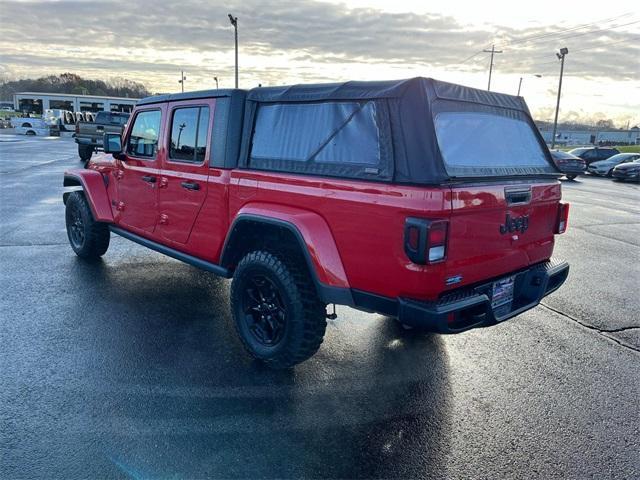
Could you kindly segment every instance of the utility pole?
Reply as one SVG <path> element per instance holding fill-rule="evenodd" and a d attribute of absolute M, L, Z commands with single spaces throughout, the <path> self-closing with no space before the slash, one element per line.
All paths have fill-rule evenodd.
<path fill-rule="evenodd" d="M 238 88 L 238 17 L 233 17 L 230 13 L 228 15 L 230 22 L 234 28 L 235 38 L 235 88 Z"/>
<path fill-rule="evenodd" d="M 216 85 L 216 89 L 220 88 L 219 87 L 218 77 L 216 76 L 214 76 L 214 78 Z"/>
<path fill-rule="evenodd" d="M 483 52 L 487 53 L 491 53 L 491 57 L 489 73 L 488 86 L 487 90 L 490 91 L 491 83 L 492 71 L 494 64 L 494 55 L 503 53 L 503 51 L 496 51 L 495 49 L 495 45 L 492 45 L 492 46 L 491 50 L 483 50 Z"/>
<path fill-rule="evenodd" d="M 565 48 L 561 48 L 559 53 L 556 53 L 556 55 L 561 62 L 561 66 L 557 99 L 553 130 L 551 148 L 552 150 L 555 146 L 557 127 L 560 101 L 563 76 L 564 65 L 565 55 L 568 54 L 568 48 L 564 47 Z"/>
<path fill-rule="evenodd" d="M 184 92 L 184 83 L 186 79 L 186 77 L 184 75 L 184 71 L 181 71 L 181 80 L 180 78 L 179 82 L 181 85 L 181 90 L 183 94 Z"/>

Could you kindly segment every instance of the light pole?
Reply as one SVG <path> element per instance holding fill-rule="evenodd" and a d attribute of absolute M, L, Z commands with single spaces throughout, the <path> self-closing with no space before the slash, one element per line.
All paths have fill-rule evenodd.
<path fill-rule="evenodd" d="M 555 147 L 556 136 L 558 116 L 559 112 L 559 108 L 561 95 L 562 82 L 563 78 L 564 62 L 566 54 L 568 54 L 568 48 L 562 47 L 556 55 L 561 62 L 561 66 L 557 99 L 553 130 L 552 139 L 551 150 Z"/>
<path fill-rule="evenodd" d="M 181 72 L 181 80 L 180 78 L 179 82 L 181 85 L 181 90 L 183 94 L 184 92 L 184 83 L 186 79 L 186 76 L 184 76 L 184 72 L 182 70 Z"/>
<path fill-rule="evenodd" d="M 216 85 L 216 89 L 220 88 L 219 87 L 218 78 L 217 76 L 214 76 L 214 78 Z"/>
<path fill-rule="evenodd" d="M 517 96 L 520 96 L 521 89 L 523 78 L 524 77 L 520 77 L 518 89 Z M 543 76 L 539 74 L 535 74 L 534 76 L 538 78 L 540 78 Z"/>
<path fill-rule="evenodd" d="M 233 17 L 230 13 L 228 15 L 230 22 L 234 28 L 235 38 L 235 88 L 238 88 L 238 17 Z"/>

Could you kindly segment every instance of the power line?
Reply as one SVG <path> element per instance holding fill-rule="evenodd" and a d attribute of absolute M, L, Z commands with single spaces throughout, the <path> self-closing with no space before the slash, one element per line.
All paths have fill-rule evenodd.
<path fill-rule="evenodd" d="M 626 23 L 618 25 L 612 26 L 608 28 L 599 29 L 586 32 L 576 33 L 578 34 L 569 35 L 557 38 L 549 41 L 558 41 L 570 39 L 586 35 L 597 33 L 604 33 L 619 28 L 640 23 L 640 19 L 635 21 Z"/>
<path fill-rule="evenodd" d="M 484 53 L 484 50 L 479 50 L 481 51 L 478 51 L 472 55 L 468 57 L 464 60 L 460 62 L 459 63 L 459 64 L 463 64 L 472 59 L 476 57 L 482 53 Z"/>
<path fill-rule="evenodd" d="M 601 44 L 574 50 L 571 51 L 572 54 L 579 52 L 591 50 L 599 48 L 604 48 L 618 44 L 623 43 L 628 43 L 629 41 L 628 39 L 624 39 L 613 42 Z M 550 54 L 543 55 L 537 55 L 532 57 L 528 57 L 528 59 L 545 58 L 550 56 Z M 536 64 L 538 65 L 557 64 L 557 60 Z"/>
<path fill-rule="evenodd" d="M 627 13 L 606 19 L 604 19 L 581 25 L 553 32 L 550 32 L 543 34 L 534 35 L 520 39 L 516 39 L 508 43 L 501 45 L 502 48 L 516 44 L 523 43 L 542 38 L 552 37 L 564 33 L 571 31 L 579 30 L 596 24 L 603 23 L 607 23 L 619 19 L 632 13 L 627 11 Z"/>
<path fill-rule="evenodd" d="M 547 39 L 550 41 L 558 41 L 565 40 L 585 35 L 596 33 L 602 33 L 626 26 L 632 25 L 640 23 L 640 20 L 617 25 L 610 26 L 609 28 L 602 28 L 579 33 L 571 35 L 566 35 L 549 39 L 549 37 L 554 37 L 570 31 L 574 31 L 599 23 L 607 23 L 630 14 L 626 13 L 621 15 L 607 19 L 597 21 L 570 28 L 536 36 L 528 37 L 524 39 L 520 39 L 503 45 L 501 48 L 516 44 L 529 42 L 534 40 Z M 460 62 L 458 62 L 459 65 L 463 64 L 475 58 L 482 53 L 487 53 L 491 52 L 484 49 L 474 53 Z"/>

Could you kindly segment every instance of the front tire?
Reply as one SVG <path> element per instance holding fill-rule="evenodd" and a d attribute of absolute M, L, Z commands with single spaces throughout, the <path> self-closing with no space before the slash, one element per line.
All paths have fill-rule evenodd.
<path fill-rule="evenodd" d="M 82 192 L 77 191 L 70 193 L 67 199 L 65 217 L 67 234 L 71 246 L 74 251 L 79 257 L 87 259 L 96 259 L 105 254 L 109 246 L 110 238 L 110 233 L 107 224 L 95 221 L 86 199 Z"/>
<path fill-rule="evenodd" d="M 571 181 L 575 179 L 578 176 L 574 174 L 569 174 L 571 175 L 566 175 L 566 178 Z"/>
<path fill-rule="evenodd" d="M 245 348 L 251 356 L 265 363 L 270 367 L 279 369 L 291 367 L 306 360 L 316 353 L 323 340 L 326 327 L 326 309 L 316 293 L 315 287 L 304 265 L 299 261 L 292 260 L 286 262 L 281 258 L 267 251 L 255 251 L 248 254 L 240 261 L 234 275 L 231 287 L 231 304 L 236 330 Z"/>

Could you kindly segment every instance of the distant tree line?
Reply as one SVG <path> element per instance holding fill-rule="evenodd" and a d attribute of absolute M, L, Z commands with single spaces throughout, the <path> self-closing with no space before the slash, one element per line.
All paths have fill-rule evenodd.
<path fill-rule="evenodd" d="M 116 78 L 108 80 L 89 80 L 72 73 L 64 73 L 59 75 L 52 75 L 35 79 L 10 80 L 0 80 L 0 99 L 11 100 L 14 93 L 27 91 L 32 92 L 40 92 L 108 96 L 142 98 L 151 94 L 143 84 L 122 78 Z"/>
<path fill-rule="evenodd" d="M 582 122 L 558 122 L 558 128 L 562 130 L 579 130 L 592 131 L 613 130 L 617 129 L 613 121 L 609 119 L 601 119 L 590 123 Z M 539 129 L 544 130 L 551 130 L 553 127 L 553 123 L 546 121 L 537 121 L 535 122 Z"/>

